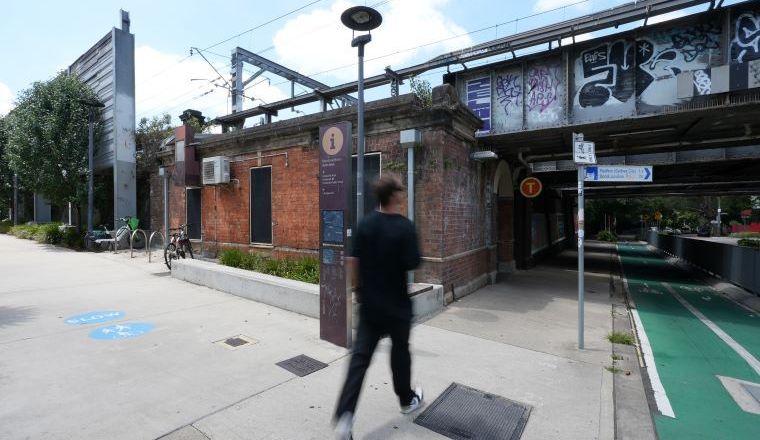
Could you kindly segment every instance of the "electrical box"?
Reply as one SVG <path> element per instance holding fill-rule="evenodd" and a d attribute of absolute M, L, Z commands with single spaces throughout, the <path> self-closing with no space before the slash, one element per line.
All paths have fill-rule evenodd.
<path fill-rule="evenodd" d="M 216 157 L 204 158 L 202 161 L 202 183 L 205 185 L 214 185 L 228 183 L 230 182 L 230 161 L 228 157 L 222 156 L 214 156 Z"/>

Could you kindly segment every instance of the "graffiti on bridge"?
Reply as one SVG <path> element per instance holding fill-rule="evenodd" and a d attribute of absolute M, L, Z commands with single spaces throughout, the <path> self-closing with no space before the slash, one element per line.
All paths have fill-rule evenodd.
<path fill-rule="evenodd" d="M 559 69 L 551 66 L 535 66 L 530 69 L 528 73 L 526 104 L 528 111 L 536 111 L 543 113 L 557 102 L 560 85 L 560 74 Z"/>
<path fill-rule="evenodd" d="M 753 60 L 760 59 L 760 14 L 756 14 L 752 12 L 747 12 L 740 15 L 735 22 L 735 34 L 731 43 L 733 58 L 740 63 Z"/>
<path fill-rule="evenodd" d="M 498 102 L 502 105 L 508 115 L 512 111 L 520 111 L 521 99 L 523 90 L 521 77 L 519 75 L 507 73 L 508 74 L 497 75 L 495 88 Z"/>
<path fill-rule="evenodd" d="M 624 41 L 617 41 L 611 45 L 605 44 L 582 53 L 580 57 L 584 79 L 598 78 L 585 83 L 579 91 L 579 103 L 581 107 L 605 105 L 612 96 L 620 102 L 626 102 L 634 93 L 635 71 L 634 49 L 632 44 L 628 44 Z"/>

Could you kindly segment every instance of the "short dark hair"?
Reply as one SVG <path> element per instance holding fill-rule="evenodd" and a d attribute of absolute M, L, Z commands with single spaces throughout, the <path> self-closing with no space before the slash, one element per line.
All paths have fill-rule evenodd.
<path fill-rule="evenodd" d="M 374 193 L 381 206 L 387 206 L 393 193 L 404 191 L 406 189 L 397 175 L 389 174 L 383 174 L 374 185 Z"/>

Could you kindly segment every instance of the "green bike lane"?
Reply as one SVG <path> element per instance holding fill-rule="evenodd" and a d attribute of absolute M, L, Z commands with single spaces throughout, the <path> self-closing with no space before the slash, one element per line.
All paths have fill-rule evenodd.
<path fill-rule="evenodd" d="M 664 440 L 677 439 L 760 439 L 760 415 L 744 411 L 725 388 L 718 376 L 760 383 L 760 317 L 737 305 L 656 254 L 642 244 L 619 244 L 618 250 L 630 293 L 635 304 L 635 314 L 643 326 L 657 370 L 652 368 L 650 359 L 647 366 L 658 407 L 662 413 L 654 416 L 659 437 Z"/>

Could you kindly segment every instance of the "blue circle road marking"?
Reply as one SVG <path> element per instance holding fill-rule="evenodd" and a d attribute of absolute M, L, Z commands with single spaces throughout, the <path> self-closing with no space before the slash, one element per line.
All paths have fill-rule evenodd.
<path fill-rule="evenodd" d="M 95 324 L 109 321 L 119 319 L 125 316 L 125 313 L 121 311 L 94 311 L 72 316 L 66 319 L 64 323 L 72 325 Z"/>
<path fill-rule="evenodd" d="M 149 332 L 154 328 L 153 324 L 145 323 L 122 323 L 96 329 L 89 333 L 90 338 L 104 340 L 114 340 L 125 339 L 140 336 Z"/>

